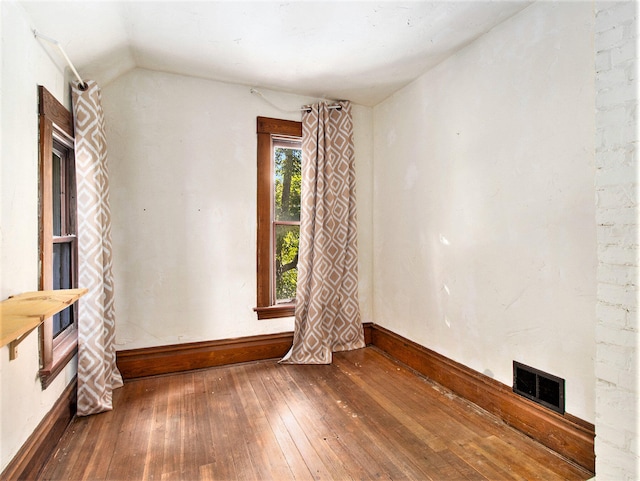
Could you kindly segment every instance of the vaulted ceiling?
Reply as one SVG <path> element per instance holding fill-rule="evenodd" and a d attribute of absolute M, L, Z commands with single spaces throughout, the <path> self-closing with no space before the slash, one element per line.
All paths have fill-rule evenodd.
<path fill-rule="evenodd" d="M 26 1 L 21 3 L 32 21 L 32 28 L 58 41 L 84 77 L 94 79 L 103 85 L 135 67 L 205 78 L 329 99 L 348 99 L 363 105 L 375 105 L 432 67 L 530 4 L 529 0 L 505 1 L 417 1 L 407 2 L 385 1 L 173 1 L 93 1 Z M 65 64 L 51 46 L 40 39 L 61 67 Z"/>

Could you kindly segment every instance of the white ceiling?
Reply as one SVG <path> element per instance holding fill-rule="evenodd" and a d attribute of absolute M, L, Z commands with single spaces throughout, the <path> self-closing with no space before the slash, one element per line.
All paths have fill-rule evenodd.
<path fill-rule="evenodd" d="M 32 21 L 32 27 L 45 35 L 57 39 L 82 75 L 96 80 L 103 85 L 135 67 L 224 81 L 329 99 L 347 99 L 363 105 L 375 105 L 447 57 L 530 4 L 530 0 L 504 1 L 418 1 L 407 2 L 385 1 L 173 1 L 115 1 L 21 2 Z M 43 41 L 43 47 L 51 50 L 54 58 L 55 50 Z"/>

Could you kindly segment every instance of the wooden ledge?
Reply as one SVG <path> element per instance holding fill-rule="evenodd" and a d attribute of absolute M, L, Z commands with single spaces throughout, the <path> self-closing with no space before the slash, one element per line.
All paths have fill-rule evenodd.
<path fill-rule="evenodd" d="M 71 305 L 88 292 L 86 288 L 79 289 L 69 289 L 29 292 L 10 297 L 0 303 L 0 347 L 10 344 L 10 360 L 16 359 L 16 346 L 34 329 L 47 319 Z"/>

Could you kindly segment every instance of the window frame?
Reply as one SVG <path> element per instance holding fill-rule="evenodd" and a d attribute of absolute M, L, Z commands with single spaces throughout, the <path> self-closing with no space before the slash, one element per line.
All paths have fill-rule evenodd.
<path fill-rule="evenodd" d="M 75 174 L 73 118 L 71 112 L 67 109 L 43 86 L 38 86 L 39 108 L 39 272 L 39 290 L 53 290 L 53 244 L 58 243 L 69 243 L 71 247 L 71 287 L 76 288 L 78 284 L 77 197 Z M 72 309 L 74 322 L 54 338 L 53 317 L 47 318 L 39 328 L 40 344 L 40 368 L 39 373 L 42 386 L 45 390 L 77 352 L 78 338 L 77 326 L 78 314 L 77 302 L 69 309 Z M 68 209 L 62 217 L 65 221 L 60 236 L 53 236 L 53 151 L 62 149 L 66 152 L 65 159 L 66 165 L 60 169 L 65 171 L 65 205 Z"/>
<path fill-rule="evenodd" d="M 277 304 L 275 300 L 274 272 L 274 255 L 272 227 L 274 220 L 274 206 L 273 195 L 274 183 L 273 160 L 273 138 L 287 138 L 300 141 L 302 137 L 302 122 L 264 117 L 257 117 L 257 267 L 257 305 L 254 309 L 259 320 L 294 316 L 295 302 Z"/>

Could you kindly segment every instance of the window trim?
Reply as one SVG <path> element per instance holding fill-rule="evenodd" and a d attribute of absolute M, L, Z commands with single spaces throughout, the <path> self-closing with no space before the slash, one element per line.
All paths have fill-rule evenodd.
<path fill-rule="evenodd" d="M 76 237 L 72 241 L 72 287 L 77 287 L 78 278 L 77 245 L 77 207 L 74 201 L 71 206 L 72 214 L 68 221 L 75 232 L 68 236 L 54 238 L 53 231 L 52 198 L 52 160 L 54 139 L 73 153 L 74 142 L 73 119 L 71 112 L 67 109 L 43 86 L 38 86 L 39 110 L 39 265 L 39 290 L 49 290 L 53 289 L 53 245 L 56 240 L 61 240 L 65 237 Z M 46 389 L 77 352 L 77 328 L 78 310 L 77 303 L 73 305 L 75 321 L 73 325 L 63 331 L 54 340 L 53 331 L 53 318 L 46 319 L 39 329 L 40 343 L 40 368 L 39 372 L 42 388 Z M 70 182 L 75 182 L 75 160 L 72 153 L 70 161 L 74 168 L 70 178 Z M 71 197 L 76 198 L 76 191 Z"/>
<path fill-rule="evenodd" d="M 274 208 L 272 196 L 273 186 L 273 163 L 272 159 L 273 137 L 289 137 L 298 140 L 302 138 L 302 122 L 263 117 L 257 117 L 257 265 L 257 305 L 254 309 L 259 319 L 268 319 L 294 316 L 295 303 L 276 304 L 272 278 L 272 250 L 273 239 L 272 241 L 271 225 L 274 214 Z"/>

